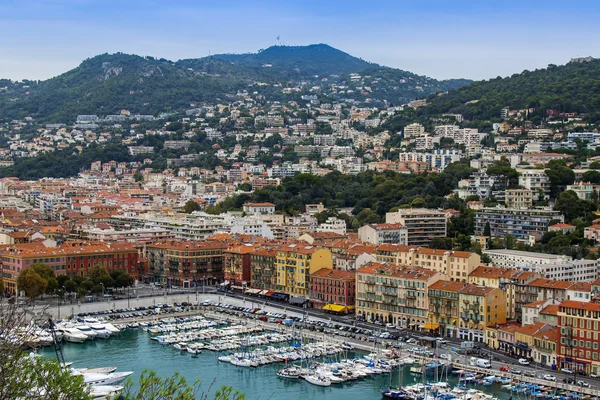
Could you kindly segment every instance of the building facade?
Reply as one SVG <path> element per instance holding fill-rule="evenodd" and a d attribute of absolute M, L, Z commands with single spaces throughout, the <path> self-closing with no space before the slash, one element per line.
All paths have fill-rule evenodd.
<path fill-rule="evenodd" d="M 407 230 L 407 244 L 413 246 L 428 246 L 433 238 L 438 237 L 445 237 L 447 232 L 447 215 L 441 211 L 423 208 L 413 208 L 409 209 L 402 209 L 395 212 L 386 213 L 386 224 L 402 224 Z"/>
<path fill-rule="evenodd" d="M 321 308 L 329 303 L 346 307 L 346 310 L 353 309 L 355 305 L 355 288 L 356 278 L 353 272 L 324 268 L 315 272 L 310 275 L 310 299 L 311 303 L 314 308 Z"/>

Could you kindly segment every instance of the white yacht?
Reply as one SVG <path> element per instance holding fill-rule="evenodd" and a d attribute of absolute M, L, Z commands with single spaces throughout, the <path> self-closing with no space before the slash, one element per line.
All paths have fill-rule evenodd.
<path fill-rule="evenodd" d="M 329 386 L 331 385 L 331 381 L 329 378 L 316 374 L 305 375 L 304 379 L 308 382 L 314 385 L 321 386 Z"/>
<path fill-rule="evenodd" d="M 77 343 L 81 343 L 85 342 L 88 338 L 88 336 L 84 334 L 79 329 L 71 327 L 66 327 L 60 326 L 56 329 L 63 334 L 63 339 L 68 342 Z"/>
<path fill-rule="evenodd" d="M 123 386 L 109 385 L 96 385 L 90 387 L 89 392 L 93 399 L 110 399 L 117 398 L 122 392 L 124 388 Z"/>
<path fill-rule="evenodd" d="M 111 332 L 111 334 L 118 333 L 121 331 L 111 323 L 107 322 L 102 322 L 102 323 L 107 331 Z"/>
<path fill-rule="evenodd" d="M 111 336 L 112 333 L 108 330 L 106 328 L 104 324 L 100 323 L 93 323 L 91 322 L 86 324 L 96 333 L 98 338 L 103 338 L 105 339 Z"/>
<path fill-rule="evenodd" d="M 73 375 L 79 375 L 83 376 L 85 384 L 86 383 L 94 386 L 99 385 L 114 385 L 118 384 L 122 382 L 128 377 L 134 373 L 132 371 L 122 372 L 116 372 L 108 374 L 98 373 L 92 373 L 73 371 Z"/>
<path fill-rule="evenodd" d="M 76 328 L 89 338 L 88 339 L 92 340 L 98 337 L 98 334 L 91 328 L 87 325 L 83 324 L 77 324 L 73 326 Z"/>

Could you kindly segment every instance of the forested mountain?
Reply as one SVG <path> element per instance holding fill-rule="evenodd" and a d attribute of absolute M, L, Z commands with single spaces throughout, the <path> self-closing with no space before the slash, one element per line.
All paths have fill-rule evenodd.
<path fill-rule="evenodd" d="M 388 101 L 396 104 L 423 97 L 441 90 L 447 90 L 469 82 L 463 80 L 439 81 L 400 70 L 369 63 L 326 45 L 294 46 L 275 46 L 255 54 L 225 55 L 175 61 L 119 53 L 99 55 L 86 60 L 78 67 L 48 80 L 15 82 L 0 79 L 0 121 L 30 116 L 44 122 L 72 122 L 78 114 L 109 115 L 126 108 L 133 113 L 156 115 L 161 112 L 180 111 L 202 102 L 212 103 L 229 99 L 241 90 L 256 92 L 268 100 L 296 100 L 316 84 L 321 88 L 321 94 L 337 99 L 351 98 L 360 101 L 368 99 L 370 103 Z M 299 86 L 307 90 L 285 95 L 281 89 L 286 86 Z M 358 82 L 350 81 L 348 73 L 364 71 L 363 80 Z M 331 89 L 333 83 L 355 90 L 341 94 Z M 362 85 L 374 85 L 373 91 L 362 91 Z"/>
<path fill-rule="evenodd" d="M 426 114 L 461 113 L 466 119 L 477 120 L 488 120 L 494 118 L 499 118 L 501 109 L 507 107 L 514 109 L 535 108 L 540 115 L 544 115 L 547 109 L 554 109 L 565 112 L 600 113 L 600 59 L 581 63 L 571 62 L 563 66 L 550 65 L 546 68 L 533 71 L 527 71 L 504 78 L 497 78 L 485 81 L 477 81 L 441 96 L 432 96 L 430 105 L 419 111 Z"/>
<path fill-rule="evenodd" d="M 274 74 L 291 74 L 301 78 L 316 74 L 321 75 L 341 75 L 360 71 L 372 67 L 381 67 L 377 64 L 370 63 L 350 55 L 325 44 L 314 44 L 306 46 L 272 46 L 257 53 L 239 54 L 219 54 L 212 57 L 231 62 L 236 65 L 248 67 L 270 68 Z"/>

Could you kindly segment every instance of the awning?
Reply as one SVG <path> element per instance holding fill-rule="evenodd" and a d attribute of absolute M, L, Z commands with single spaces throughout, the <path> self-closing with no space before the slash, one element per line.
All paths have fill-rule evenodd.
<path fill-rule="evenodd" d="M 299 304 L 301 305 L 307 302 L 308 300 L 307 298 L 303 297 L 291 297 L 289 301 L 292 304 Z"/>
<path fill-rule="evenodd" d="M 437 329 L 439 328 L 439 324 L 431 323 L 427 323 L 426 325 L 425 323 L 424 329 L 433 330 Z"/>
<path fill-rule="evenodd" d="M 243 290 L 244 288 L 243 286 L 239 286 L 233 285 L 232 284 L 231 289 L 238 290 Z"/>
<path fill-rule="evenodd" d="M 347 309 L 347 307 L 345 306 L 334 304 L 328 304 L 323 307 L 323 310 L 325 310 L 337 312 L 345 312 Z"/>
<path fill-rule="evenodd" d="M 245 292 L 245 294 L 257 294 L 261 292 L 261 290 L 259 289 L 247 289 Z"/>
<path fill-rule="evenodd" d="M 289 295 L 285 293 L 277 292 L 274 293 L 270 296 L 275 299 L 279 299 L 281 300 L 285 299 L 285 300 L 289 299 Z"/>
<path fill-rule="evenodd" d="M 230 282 L 228 281 L 224 281 L 224 282 L 219 285 L 221 286 L 225 286 L 230 284 Z"/>
<path fill-rule="evenodd" d="M 273 295 L 275 292 L 273 291 L 268 291 L 263 295 L 269 297 Z"/>
<path fill-rule="evenodd" d="M 258 295 L 267 295 L 265 294 L 269 291 L 267 290 L 261 290 L 263 291 L 259 291 Z"/>

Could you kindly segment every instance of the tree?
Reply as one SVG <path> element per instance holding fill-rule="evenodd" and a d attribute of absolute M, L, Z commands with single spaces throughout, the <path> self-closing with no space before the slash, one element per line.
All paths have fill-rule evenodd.
<path fill-rule="evenodd" d="M 53 293 L 58 287 L 58 282 L 55 277 L 54 271 L 48 264 L 42 263 L 34 263 L 30 267 L 38 273 L 41 277 L 47 281 L 47 288 L 45 289 L 45 293 Z"/>
<path fill-rule="evenodd" d="M 483 236 L 491 237 L 491 227 L 489 222 L 490 221 L 486 222 L 483 232 Z"/>
<path fill-rule="evenodd" d="M 154 371 L 144 370 L 140 377 L 138 385 L 139 389 L 134 389 L 133 381 L 130 379 L 125 383 L 125 387 L 121 398 L 125 400 L 194 400 L 198 398 L 205 400 L 208 399 L 209 393 L 203 393 L 199 393 L 201 380 L 197 380 L 190 386 L 184 378 L 177 372 L 171 377 L 164 378 L 160 376 Z M 228 386 L 223 386 L 214 393 L 214 400 L 244 400 L 245 396 L 241 393 Z M 210 392 L 212 387 L 212 383 L 207 390 Z"/>
<path fill-rule="evenodd" d="M 26 296 L 33 300 L 38 297 L 45 293 L 45 291 L 49 283 L 37 273 L 34 269 L 30 268 L 24 268 L 19 274 L 17 280 L 17 290 L 25 292 Z"/>
<path fill-rule="evenodd" d="M 189 200 L 185 203 L 184 208 L 184 212 L 188 214 L 190 214 L 195 211 L 199 211 L 201 210 L 201 206 L 196 202 L 192 200 Z"/>
<path fill-rule="evenodd" d="M 447 237 L 436 237 L 431 240 L 431 241 L 429 245 L 430 248 L 452 250 L 453 246 L 452 239 Z"/>
<path fill-rule="evenodd" d="M 88 279 L 90 279 L 94 284 L 98 284 L 102 282 L 102 280 L 106 278 L 106 277 L 110 278 L 110 276 L 106 268 L 102 266 L 98 265 L 96 265 L 91 268 L 88 272 Z"/>
<path fill-rule="evenodd" d="M 69 280 L 64 283 L 64 287 L 65 291 L 69 293 L 73 293 L 76 292 L 79 286 L 77 284 L 74 280 Z"/>
<path fill-rule="evenodd" d="M 132 285 L 135 281 L 134 277 L 128 274 L 124 273 L 119 275 L 118 275 L 116 279 L 115 280 L 115 286 L 123 288 L 124 287 L 128 287 Z"/>

